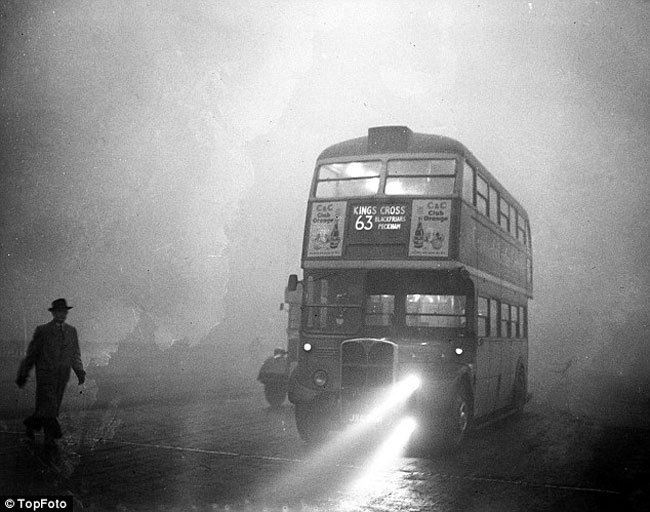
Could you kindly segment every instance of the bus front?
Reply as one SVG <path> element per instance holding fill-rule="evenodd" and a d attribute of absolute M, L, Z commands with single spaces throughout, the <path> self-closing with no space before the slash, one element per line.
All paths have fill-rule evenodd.
<path fill-rule="evenodd" d="M 475 289 L 473 281 L 458 259 L 460 239 L 460 207 L 464 146 L 450 138 L 413 133 L 406 127 L 370 128 L 368 136 L 336 144 L 325 150 L 318 158 L 307 210 L 302 259 L 303 294 L 298 363 L 290 378 L 289 399 L 295 406 L 297 432 L 308 442 L 322 439 L 328 431 L 344 428 L 351 423 L 367 422 L 382 423 L 400 416 L 415 416 L 419 429 L 432 428 L 445 432 L 449 442 L 459 442 L 471 417 L 471 371 L 476 345 L 474 330 Z"/>

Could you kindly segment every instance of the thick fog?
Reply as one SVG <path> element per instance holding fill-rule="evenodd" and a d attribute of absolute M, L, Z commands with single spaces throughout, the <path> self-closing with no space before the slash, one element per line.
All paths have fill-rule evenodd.
<path fill-rule="evenodd" d="M 532 391 L 551 399 L 568 400 L 566 390 L 584 386 L 595 380 L 647 390 L 649 301 L 650 3 L 639 0 L 474 2 L 448 1 L 322 2 L 66 0 L 42 1 L 4 0 L 0 6 L 1 222 L 1 296 L 0 339 L 28 340 L 36 324 L 47 321 L 49 302 L 63 296 L 74 306 L 69 321 L 79 329 L 86 358 L 108 352 L 145 317 L 154 321 L 156 343 L 164 349 L 175 340 L 220 344 L 230 349 L 260 345 L 262 353 L 284 343 L 286 313 L 279 310 L 288 273 L 298 273 L 305 205 L 315 157 L 324 147 L 347 138 L 363 136 L 371 125 L 403 124 L 418 132 L 445 134 L 463 142 L 529 211 L 533 238 L 536 289 L 530 318 Z"/>

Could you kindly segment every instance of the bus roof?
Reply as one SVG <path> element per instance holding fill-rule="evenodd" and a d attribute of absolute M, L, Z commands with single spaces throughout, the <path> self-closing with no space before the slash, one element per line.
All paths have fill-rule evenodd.
<path fill-rule="evenodd" d="M 319 155 L 319 159 L 337 158 L 386 153 L 390 152 L 411 153 L 457 153 L 465 155 L 469 152 L 465 146 L 459 142 L 446 136 L 418 133 L 412 132 L 407 126 L 383 126 L 368 129 L 368 136 L 348 140 L 329 146 Z"/>

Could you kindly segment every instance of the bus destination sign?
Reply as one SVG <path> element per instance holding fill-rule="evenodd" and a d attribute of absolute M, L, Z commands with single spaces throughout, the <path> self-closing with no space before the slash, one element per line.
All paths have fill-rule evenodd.
<path fill-rule="evenodd" d="M 353 244 L 375 245 L 390 244 L 405 244 L 408 239 L 408 222 L 410 218 L 410 204 L 406 202 L 394 202 L 367 202 L 351 203 L 348 221 L 348 243 Z"/>
<path fill-rule="evenodd" d="M 422 199 L 413 201 L 413 214 L 410 229 L 409 256 L 448 257 L 449 253 L 449 243 L 451 200 Z"/>
<path fill-rule="evenodd" d="M 346 201 L 333 201 L 331 202 L 325 202 L 313 203 L 309 221 L 308 236 L 307 257 L 340 257 L 342 254 L 342 250 L 345 227 Z"/>

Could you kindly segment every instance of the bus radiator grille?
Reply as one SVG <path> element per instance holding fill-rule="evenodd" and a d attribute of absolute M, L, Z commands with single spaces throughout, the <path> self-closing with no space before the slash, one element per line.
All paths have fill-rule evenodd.
<path fill-rule="evenodd" d="M 341 404 L 344 417 L 358 414 L 368 407 L 372 398 L 393 384 L 395 377 L 396 360 L 397 352 L 395 344 L 388 341 L 363 339 L 344 341 L 341 346 Z"/>

